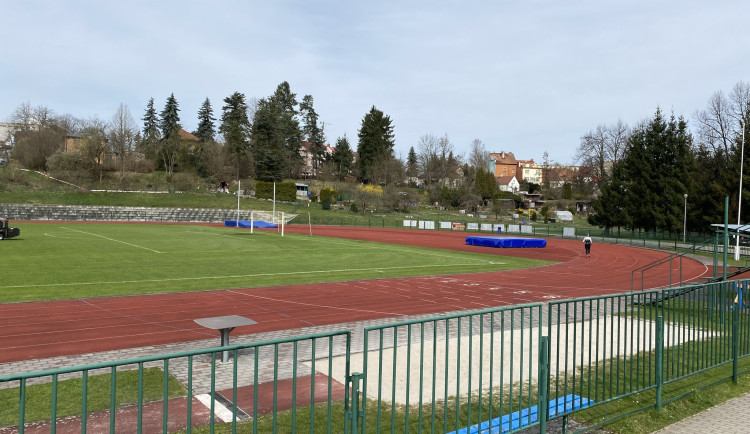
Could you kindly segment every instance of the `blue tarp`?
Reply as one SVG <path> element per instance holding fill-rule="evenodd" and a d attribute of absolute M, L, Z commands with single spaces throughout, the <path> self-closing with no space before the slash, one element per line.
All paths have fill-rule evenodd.
<path fill-rule="evenodd" d="M 225 227 L 233 227 L 250 228 L 251 226 L 255 228 L 277 228 L 277 225 L 269 222 L 261 221 L 253 221 L 253 222 L 246 220 L 240 220 L 238 225 L 237 220 L 225 220 Z"/>
<path fill-rule="evenodd" d="M 483 236 L 466 236 L 466 244 L 470 245 L 499 248 L 539 248 L 546 247 L 546 239 L 530 238 L 499 237 Z"/>

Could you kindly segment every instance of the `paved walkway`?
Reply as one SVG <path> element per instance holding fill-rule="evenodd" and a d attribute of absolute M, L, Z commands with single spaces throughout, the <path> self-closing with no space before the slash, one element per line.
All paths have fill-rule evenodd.
<path fill-rule="evenodd" d="M 660 434 L 700 434 L 709 433 L 734 434 L 747 433 L 750 429 L 744 416 L 750 406 L 750 393 L 734 398 L 724 403 L 708 409 L 702 412 L 666 427 L 658 432 Z"/>

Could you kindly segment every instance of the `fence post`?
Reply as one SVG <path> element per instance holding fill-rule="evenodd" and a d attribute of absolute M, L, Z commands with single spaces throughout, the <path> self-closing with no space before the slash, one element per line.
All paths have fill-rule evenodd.
<path fill-rule="evenodd" d="M 733 304 L 732 345 L 732 380 L 735 385 L 738 381 L 738 363 L 739 359 L 738 354 L 739 326 L 739 317 L 740 301 L 738 296 Z M 738 292 L 742 289 L 738 287 Z"/>
<path fill-rule="evenodd" d="M 659 413 L 662 407 L 663 370 L 663 355 L 664 347 L 663 343 L 664 335 L 664 321 L 663 316 L 657 316 L 656 327 L 656 336 L 655 371 L 656 393 L 656 408 Z"/>
<path fill-rule="evenodd" d="M 346 406 L 345 429 L 344 428 L 345 433 L 359 433 L 360 429 L 360 419 L 364 417 L 364 413 L 360 413 L 359 393 L 359 389 L 363 374 L 354 372 L 349 378 L 347 389 L 351 389 L 351 396 L 349 401 Z"/>
<path fill-rule="evenodd" d="M 542 434 L 546 433 L 546 426 L 549 401 L 548 392 L 549 369 L 548 368 L 549 359 L 548 350 L 548 337 L 543 335 L 540 339 L 539 348 L 538 377 L 538 397 L 537 410 L 539 425 L 539 432 Z"/>

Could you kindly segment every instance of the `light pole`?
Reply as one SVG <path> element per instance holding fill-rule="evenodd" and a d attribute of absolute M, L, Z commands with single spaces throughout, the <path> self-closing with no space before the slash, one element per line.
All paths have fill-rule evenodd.
<path fill-rule="evenodd" d="M 740 124 L 742 129 L 741 154 L 741 164 L 738 201 L 738 215 L 737 224 L 738 226 L 736 234 L 736 243 L 735 254 L 734 256 L 736 261 L 740 260 L 739 240 L 740 238 L 739 234 L 739 230 L 741 211 L 741 202 L 742 194 L 743 176 L 744 154 L 745 130 L 745 122 L 740 120 Z"/>
<path fill-rule="evenodd" d="M 688 194 L 686 192 L 684 195 L 684 215 L 683 234 L 683 243 L 687 242 L 686 241 L 686 211 Z"/>

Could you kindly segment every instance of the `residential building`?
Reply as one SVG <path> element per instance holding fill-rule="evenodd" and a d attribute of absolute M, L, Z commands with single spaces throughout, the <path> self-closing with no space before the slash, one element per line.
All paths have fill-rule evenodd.
<path fill-rule="evenodd" d="M 520 188 L 520 184 L 516 176 L 509 175 L 505 176 L 501 176 L 496 178 L 498 185 L 499 190 L 507 192 L 518 193 Z"/>
<path fill-rule="evenodd" d="M 520 180 L 536 184 L 543 184 L 543 178 L 544 172 L 542 166 L 535 163 L 533 159 L 529 160 L 517 160 L 518 164 L 518 171 L 520 175 Z"/>
<path fill-rule="evenodd" d="M 498 153 L 489 153 L 490 165 L 490 171 L 496 178 L 504 176 L 513 176 L 518 178 L 518 164 L 512 152 L 502 152 Z"/>

